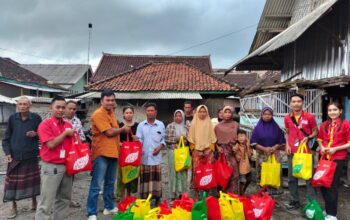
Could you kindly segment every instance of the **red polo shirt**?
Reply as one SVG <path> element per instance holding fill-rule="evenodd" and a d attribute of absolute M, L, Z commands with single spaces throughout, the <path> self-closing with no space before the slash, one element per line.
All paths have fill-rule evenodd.
<path fill-rule="evenodd" d="M 328 129 L 329 130 L 326 130 L 326 126 L 327 122 L 323 122 L 320 128 L 320 130 L 318 136 L 318 141 L 322 141 L 322 145 L 325 147 L 336 147 L 344 145 L 348 143 L 350 143 L 350 122 L 344 120 L 342 124 L 341 124 L 339 119 L 335 124 L 331 124 Z M 331 159 L 338 160 L 345 160 L 347 157 L 347 151 L 346 149 L 344 150 L 340 150 L 335 153 L 335 154 L 331 155 Z"/>
<path fill-rule="evenodd" d="M 301 130 L 293 123 L 292 118 L 293 117 L 294 117 L 293 113 L 286 115 L 284 119 L 285 128 L 288 129 L 288 140 L 287 140 L 290 147 L 291 147 L 292 153 L 294 153 L 298 150 L 298 146 L 295 145 L 299 143 L 305 138 L 305 136 Z M 314 128 L 317 128 L 317 125 L 316 121 L 315 116 L 307 112 L 303 111 L 300 117 L 297 121 L 299 126 L 309 135 L 311 135 Z"/>
<path fill-rule="evenodd" d="M 52 140 L 58 136 L 66 130 L 66 128 L 72 128 L 72 124 L 65 120 L 59 121 L 56 117 L 52 116 L 49 118 L 44 120 L 39 126 L 38 131 L 38 135 L 40 139 L 41 144 L 40 155 L 43 161 L 50 163 L 59 164 L 64 164 L 65 162 L 65 158 L 60 158 L 60 156 L 61 150 L 65 150 L 65 153 L 67 153 L 67 147 L 72 144 L 73 139 L 70 137 L 65 138 L 65 139 L 62 144 L 59 145 L 53 149 L 49 149 L 46 144 L 47 142 Z"/>

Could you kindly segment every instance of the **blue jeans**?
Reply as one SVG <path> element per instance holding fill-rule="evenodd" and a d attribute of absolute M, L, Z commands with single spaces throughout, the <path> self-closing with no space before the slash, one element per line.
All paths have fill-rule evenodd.
<path fill-rule="evenodd" d="M 89 193 L 87 201 L 87 208 L 88 216 L 93 215 L 97 215 L 98 209 L 98 198 L 102 183 L 104 182 L 103 194 L 104 208 L 110 210 L 114 208 L 115 206 L 114 202 L 113 202 L 114 184 L 116 180 L 117 160 L 118 159 L 105 157 L 103 156 L 98 156 L 93 162 L 92 178 L 90 186 Z"/>

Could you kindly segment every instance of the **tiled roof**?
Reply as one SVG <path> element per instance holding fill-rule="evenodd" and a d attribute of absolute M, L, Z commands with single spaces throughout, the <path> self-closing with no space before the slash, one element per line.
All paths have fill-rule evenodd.
<path fill-rule="evenodd" d="M 47 85 L 47 80 L 44 78 L 26 69 L 21 67 L 20 64 L 12 60 L 12 59 L 0 57 L 0 76 L 10 79 L 21 81 L 36 83 L 43 84 Z"/>
<path fill-rule="evenodd" d="M 256 84 L 259 79 L 258 74 L 256 73 L 230 73 L 226 75 L 223 74 L 225 73 L 219 73 L 214 75 L 217 76 L 217 77 L 227 81 L 232 85 L 234 86 L 238 86 L 240 88 L 244 89 L 252 86 Z"/>
<path fill-rule="evenodd" d="M 149 55 L 126 55 L 112 54 L 104 53 L 96 70 L 95 73 L 91 79 L 91 82 L 96 82 L 111 77 L 138 67 L 146 64 L 152 62 L 176 62 L 187 63 L 196 67 L 202 71 L 206 73 L 211 73 L 212 71 L 210 56 L 171 56 Z"/>
<path fill-rule="evenodd" d="M 195 67 L 188 64 L 180 63 L 166 62 L 164 63 L 149 63 L 137 68 L 95 83 L 89 85 L 89 90 L 96 90 L 111 89 L 114 91 L 123 91 L 127 92 L 138 91 L 191 91 L 214 92 L 228 92 L 237 90 L 237 88 L 222 80 L 208 73 L 206 73 Z"/>
<path fill-rule="evenodd" d="M 256 84 L 252 86 L 248 87 L 245 88 L 241 93 L 242 96 L 255 93 L 262 92 L 264 87 L 272 86 L 276 84 L 280 84 L 281 80 L 281 72 L 279 71 L 267 71 Z"/>

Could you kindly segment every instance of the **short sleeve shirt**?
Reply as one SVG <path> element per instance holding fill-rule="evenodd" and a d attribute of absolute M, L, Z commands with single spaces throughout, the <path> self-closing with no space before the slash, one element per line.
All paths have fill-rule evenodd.
<path fill-rule="evenodd" d="M 344 145 L 348 143 L 350 143 L 350 122 L 344 120 L 342 124 L 338 121 L 337 123 L 333 125 L 329 125 L 328 131 L 327 129 L 326 131 L 326 126 L 327 122 L 323 122 L 320 128 L 320 130 L 318 136 L 318 141 L 321 141 L 323 146 L 326 147 L 336 147 Z M 338 160 L 345 160 L 347 157 L 347 150 L 340 150 L 335 153 L 335 154 L 331 155 L 331 159 Z"/>
<path fill-rule="evenodd" d="M 138 125 L 136 134 L 139 138 L 142 143 L 142 164 L 145 165 L 159 165 L 161 162 L 162 157 L 162 153 L 156 154 L 158 155 L 153 155 L 153 153 L 154 149 L 162 144 L 165 146 L 165 127 L 162 121 L 156 120 L 153 124 L 149 124 L 146 119 Z"/>
<path fill-rule="evenodd" d="M 307 112 L 302 112 L 302 113 L 298 121 L 298 126 L 297 125 L 293 123 L 292 118 L 294 116 L 293 114 L 289 114 L 285 116 L 284 120 L 285 128 L 288 129 L 288 140 L 286 140 L 291 148 L 293 154 L 294 153 L 296 152 L 300 143 L 305 137 L 303 133 L 298 127 L 302 128 L 308 135 L 311 135 L 314 128 L 317 128 L 317 124 L 316 121 L 315 116 Z"/>
<path fill-rule="evenodd" d="M 64 132 L 68 128 L 72 128 L 71 123 L 63 119 L 61 121 L 53 116 L 44 120 L 39 126 L 38 131 L 38 135 L 40 139 L 41 144 L 40 155 L 43 161 L 50 163 L 59 164 L 65 164 L 65 157 L 61 158 L 61 151 L 66 152 L 67 148 L 72 144 L 74 140 L 73 137 L 68 137 L 59 145 L 52 149 L 47 148 L 47 142 L 54 140 L 58 136 Z"/>
<path fill-rule="evenodd" d="M 103 156 L 113 158 L 118 158 L 119 136 L 109 137 L 104 134 L 104 132 L 112 128 L 119 128 L 117 120 L 113 112 L 109 112 L 102 107 L 98 108 L 93 114 L 91 118 L 91 129 L 93 137 L 92 144 L 92 160 L 96 159 L 99 156 Z"/>

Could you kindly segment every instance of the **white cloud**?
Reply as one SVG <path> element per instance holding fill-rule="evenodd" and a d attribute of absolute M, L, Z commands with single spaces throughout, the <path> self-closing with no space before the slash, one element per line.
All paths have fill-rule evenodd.
<path fill-rule="evenodd" d="M 32 57 L 17 53 L 0 50 L 0 56 L 8 56 L 22 63 L 86 63 L 87 58 L 88 32 L 88 23 L 93 22 L 90 60 L 92 65 L 96 67 L 103 52 L 134 54 L 168 54 L 247 26 L 258 23 L 264 2 L 263 0 L 212 0 L 208 1 L 198 0 L 123 0 L 107 1 L 77 0 L 73 1 L 69 0 L 52 1 L 40 0 L 28 0 L 24 1 L 16 0 L 0 0 L 1 5 L 0 12 L 0 28 L 3 32 L 0 36 L 0 47 L 17 51 L 22 51 L 45 58 Z M 179 53 L 183 55 L 202 55 L 211 54 L 213 67 L 228 67 L 247 53 L 255 33 L 255 28 L 251 28 L 217 41 Z"/>

